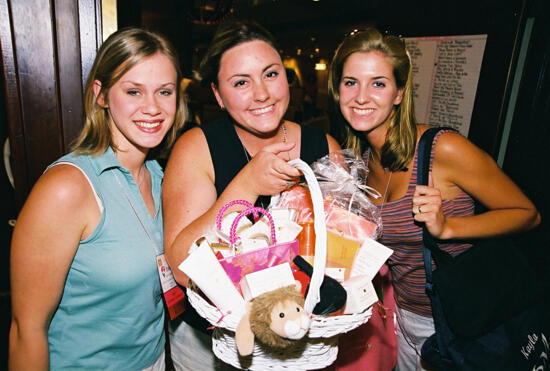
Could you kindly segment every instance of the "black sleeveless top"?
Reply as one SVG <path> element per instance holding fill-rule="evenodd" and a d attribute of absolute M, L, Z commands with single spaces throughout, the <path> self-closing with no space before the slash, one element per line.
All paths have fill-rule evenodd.
<path fill-rule="evenodd" d="M 248 162 L 247 154 L 229 118 L 224 118 L 199 126 L 206 137 L 213 164 L 215 177 L 215 186 L 218 196 L 222 193 L 230 182 L 237 174 Z M 307 163 L 311 164 L 320 158 L 328 154 L 328 142 L 325 133 L 319 129 L 301 125 L 301 137 L 300 158 Z M 210 326 L 206 319 L 200 317 L 188 301 L 186 303 L 186 309 L 180 318 L 198 330 L 210 334 L 212 330 L 207 330 Z M 260 196 L 256 202 L 256 206 L 268 207 L 271 196 Z"/>
<path fill-rule="evenodd" d="M 230 119 L 225 118 L 200 126 L 206 138 L 213 164 L 215 177 L 215 186 L 218 196 L 222 193 L 230 182 L 237 174 L 248 162 L 247 156 L 251 157 L 246 151 L 239 138 Z M 300 158 L 304 161 L 309 164 L 328 154 L 328 145 L 326 134 L 319 129 L 305 126 L 301 126 L 301 137 Z M 261 196 L 255 204 L 258 206 L 262 205 L 269 206 L 270 196 Z"/>

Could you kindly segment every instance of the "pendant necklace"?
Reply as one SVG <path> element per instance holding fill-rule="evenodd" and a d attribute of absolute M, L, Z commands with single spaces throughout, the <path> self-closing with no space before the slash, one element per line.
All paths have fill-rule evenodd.
<path fill-rule="evenodd" d="M 287 130 L 283 120 L 283 123 L 281 124 L 283 135 L 283 143 L 287 143 Z M 250 156 L 243 143 L 241 139 L 239 137 L 239 140 L 243 149 L 247 162 L 247 164 L 250 160 Z M 288 159 L 290 162 L 290 156 L 288 153 Z"/>
<path fill-rule="evenodd" d="M 393 171 L 390 171 L 389 177 L 385 187 L 385 190 L 383 195 L 382 202 L 380 205 L 380 211 L 382 212 L 384 205 L 386 201 L 387 194 L 392 177 Z M 370 158 L 371 160 L 371 156 L 374 156 L 369 148 L 367 151 L 366 156 L 363 156 L 364 161 L 365 159 L 365 164 L 368 169 Z M 384 168 L 384 174 L 387 170 L 387 168 Z"/>
<path fill-rule="evenodd" d="M 386 185 L 382 202 L 381 207 L 381 211 L 382 211 L 386 202 L 386 198 L 388 189 L 390 184 L 393 172 L 391 170 L 389 176 L 389 177 Z"/>
<path fill-rule="evenodd" d="M 244 152 L 247 163 L 249 163 L 250 159 L 250 158 L 249 154 L 239 136 L 238 138 L 239 142 L 240 142 Z M 286 143 L 287 141 L 287 130 L 283 120 L 283 122 L 281 125 L 283 134 L 283 142 Z M 261 207 L 265 209 L 266 208 L 262 199 L 263 196 L 260 196 L 257 201 L 261 206 Z M 289 156 L 289 161 L 290 159 L 290 154 Z M 269 205 L 269 201 L 268 199 L 268 203 Z"/>

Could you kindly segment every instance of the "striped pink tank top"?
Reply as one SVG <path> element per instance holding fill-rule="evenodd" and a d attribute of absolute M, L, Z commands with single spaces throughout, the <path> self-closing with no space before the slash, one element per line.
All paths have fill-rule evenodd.
<path fill-rule="evenodd" d="M 425 272 L 423 260 L 422 237 L 422 228 L 414 222 L 412 214 L 412 201 L 417 179 L 417 153 L 415 153 L 412 172 L 406 194 L 403 198 L 380 205 L 383 227 L 379 242 L 392 249 L 394 252 L 388 261 L 392 274 L 395 299 L 399 307 L 422 316 L 431 317 L 430 301 L 425 292 Z M 443 200 L 442 205 L 446 217 L 469 216 L 474 215 L 474 201 L 470 196 L 463 192 L 451 200 Z M 470 244 L 453 242 L 449 243 L 440 243 L 439 246 L 454 256 L 470 247 Z M 441 131 L 435 136 L 430 161 L 430 171 L 432 165 L 436 140 L 445 131 Z"/>

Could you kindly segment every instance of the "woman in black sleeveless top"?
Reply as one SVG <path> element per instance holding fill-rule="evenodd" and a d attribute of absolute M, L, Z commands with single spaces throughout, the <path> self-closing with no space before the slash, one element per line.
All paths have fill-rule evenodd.
<path fill-rule="evenodd" d="M 284 66 L 271 35 L 257 23 L 236 21 L 220 26 L 199 68 L 202 82 L 210 85 L 218 103 L 228 114 L 226 118 L 189 130 L 178 139 L 167 165 L 163 188 L 163 199 L 166 255 L 178 282 L 184 286 L 188 278 L 176 267 L 188 256 L 188 249 L 192 242 L 214 225 L 218 210 L 229 201 L 240 199 L 267 206 L 270 196 L 280 193 L 299 178 L 300 172 L 286 161 L 300 157 L 309 164 L 330 152 L 339 151 L 340 147 L 334 139 L 321 131 L 284 120 L 290 97 Z M 210 337 L 205 333 L 209 324 L 188 307 L 182 318 L 170 324 L 172 356 L 176 369 L 217 369 L 216 361 L 211 351 Z"/>

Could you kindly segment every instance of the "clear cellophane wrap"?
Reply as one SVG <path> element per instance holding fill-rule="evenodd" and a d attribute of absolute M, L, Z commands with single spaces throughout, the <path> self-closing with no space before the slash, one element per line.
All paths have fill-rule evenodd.
<path fill-rule="evenodd" d="M 381 216 L 378 207 L 372 203 L 369 197 L 380 198 L 380 192 L 366 185 L 368 170 L 367 165 L 364 160 L 354 154 L 349 150 L 344 150 L 322 157 L 311 166 L 319 183 L 323 195 L 327 229 L 346 237 L 358 241 L 363 241 L 366 237 L 375 239 L 380 235 L 382 228 Z M 312 206 L 307 185 L 298 184 L 282 194 L 276 206 L 296 209 L 298 212 L 297 223 L 306 224 L 313 220 Z"/>

